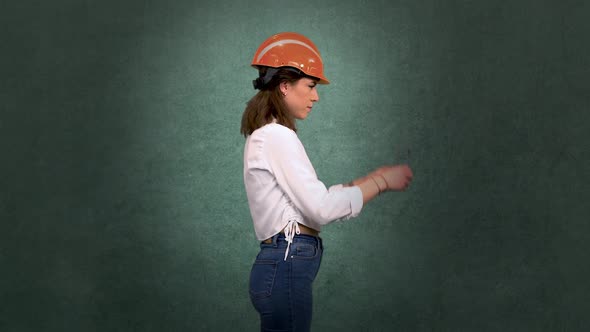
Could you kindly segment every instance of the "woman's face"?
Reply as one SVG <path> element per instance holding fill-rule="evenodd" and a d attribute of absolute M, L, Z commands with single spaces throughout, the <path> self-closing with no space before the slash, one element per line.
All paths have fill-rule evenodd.
<path fill-rule="evenodd" d="M 319 98 L 316 86 L 318 81 L 316 80 L 305 77 L 291 84 L 285 82 L 280 85 L 281 92 L 284 96 L 284 100 L 291 115 L 294 119 L 304 120 L 311 111 L 314 103 L 318 101 Z"/>

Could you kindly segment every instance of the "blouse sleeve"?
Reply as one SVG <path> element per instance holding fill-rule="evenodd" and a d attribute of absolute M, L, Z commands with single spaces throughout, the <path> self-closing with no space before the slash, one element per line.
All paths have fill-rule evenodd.
<path fill-rule="evenodd" d="M 266 152 L 270 161 L 271 170 L 276 178 L 278 184 L 291 200 L 296 207 L 307 217 L 322 225 L 341 219 L 349 219 L 357 216 L 361 211 L 363 204 L 362 192 L 358 186 L 345 187 L 338 185 L 331 186 L 329 189 L 319 180 L 302 144 L 296 134 L 288 128 L 278 125 L 267 138 L 266 144 L 268 148 Z"/>

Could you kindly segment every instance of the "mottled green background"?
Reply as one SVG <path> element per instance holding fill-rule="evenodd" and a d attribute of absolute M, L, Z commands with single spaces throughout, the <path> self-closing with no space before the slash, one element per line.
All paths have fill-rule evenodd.
<path fill-rule="evenodd" d="M 325 254 L 314 287 L 314 331 L 589 331 L 590 227 L 590 83 L 590 5 L 588 1 L 180 1 L 5 1 L 0 4 L 0 154 L 0 331 L 257 331 L 257 316 L 248 299 L 247 280 L 257 247 L 242 180 L 243 139 L 238 131 L 245 102 L 255 93 L 250 82 L 257 74 L 249 65 L 257 46 L 272 33 L 297 30 L 316 42 L 325 60 L 325 73 L 333 84 L 319 87 L 320 101 L 308 119 L 299 124 L 299 134 L 321 180 L 327 185 L 346 182 L 386 163 L 409 163 L 416 175 L 409 192 L 386 194 L 366 205 L 358 218 L 324 227 Z"/>

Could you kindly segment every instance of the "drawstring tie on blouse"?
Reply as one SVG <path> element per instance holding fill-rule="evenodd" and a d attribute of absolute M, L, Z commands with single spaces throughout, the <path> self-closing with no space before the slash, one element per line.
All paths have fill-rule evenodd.
<path fill-rule="evenodd" d="M 300 234 L 300 229 L 297 220 L 293 219 L 290 219 L 288 223 L 284 230 L 285 236 L 285 238 L 288 244 L 287 247 L 284 260 L 286 261 L 289 251 L 290 245 L 293 241 L 295 234 Z"/>

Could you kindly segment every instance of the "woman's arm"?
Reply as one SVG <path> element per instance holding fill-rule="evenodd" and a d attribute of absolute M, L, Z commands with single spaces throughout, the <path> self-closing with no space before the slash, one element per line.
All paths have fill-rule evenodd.
<path fill-rule="evenodd" d="M 278 185 L 297 209 L 306 217 L 321 225 L 325 225 L 339 219 L 349 219 L 357 216 L 361 211 L 363 203 L 363 193 L 358 187 L 342 188 L 342 190 L 330 190 L 319 180 L 302 144 L 295 133 L 282 125 L 269 126 L 262 134 L 264 140 L 260 147 L 264 159 L 268 161 L 269 169 Z"/>
<path fill-rule="evenodd" d="M 263 144 L 260 145 L 264 155 L 264 159 L 268 161 L 270 170 L 276 179 L 277 183 L 289 198 L 292 203 L 306 216 L 319 224 L 324 225 L 341 218 L 347 219 L 358 215 L 364 204 L 382 192 L 390 190 L 398 190 L 406 187 L 409 182 L 408 175 L 411 179 L 411 172 L 407 166 L 383 166 L 364 177 L 355 180 L 351 183 L 358 188 L 343 188 L 343 190 L 328 190 L 324 184 L 320 181 L 302 145 L 295 132 L 281 125 L 268 127 L 264 134 Z"/>
<path fill-rule="evenodd" d="M 347 184 L 343 185 L 344 187 L 357 186 L 361 189 L 363 196 L 363 205 L 383 192 L 395 190 L 398 191 L 403 191 L 407 189 L 413 177 L 411 169 L 406 165 L 397 165 L 395 166 L 383 166 L 372 172 L 366 176 L 356 179 Z"/>

